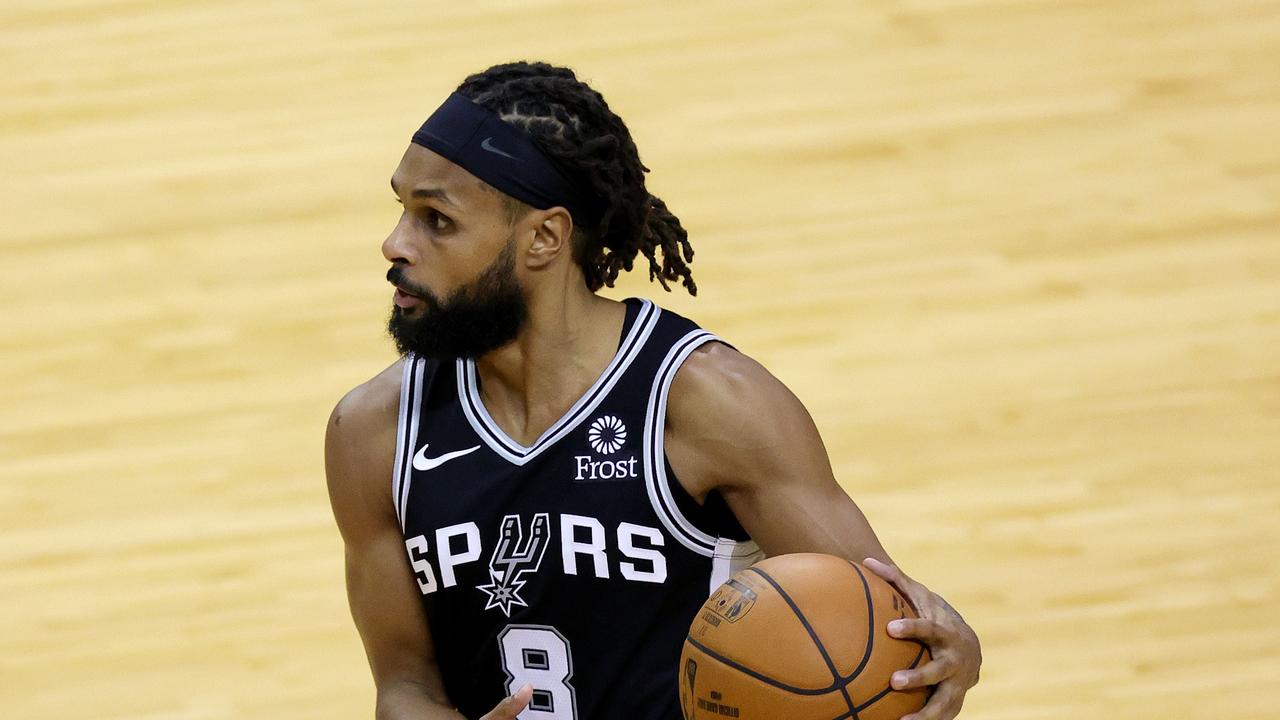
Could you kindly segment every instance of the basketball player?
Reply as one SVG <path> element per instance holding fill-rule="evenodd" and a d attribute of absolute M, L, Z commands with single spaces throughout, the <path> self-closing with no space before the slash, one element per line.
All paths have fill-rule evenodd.
<path fill-rule="evenodd" d="M 800 401 L 760 365 L 690 321 L 642 299 L 615 302 L 595 294 L 642 256 L 652 279 L 697 291 L 688 264 L 693 252 L 679 221 L 645 186 L 644 168 L 624 122 L 570 70 L 539 63 L 498 65 L 466 79 L 417 132 L 390 181 L 404 212 L 382 246 L 395 292 L 389 328 L 403 359 L 341 399 L 327 425 L 326 464 L 332 507 L 345 544 L 348 596 L 377 687 L 377 718 L 426 720 L 440 718 L 678 720 L 677 666 L 683 638 L 697 609 L 719 582 L 765 555 L 818 551 L 860 561 L 904 591 L 922 617 L 890 624 L 890 634 L 929 643 L 934 660 L 894 676 L 895 688 L 937 686 L 918 719 L 953 718 L 978 677 L 981 651 L 974 633 L 946 602 L 896 569 L 859 509 L 837 485 L 818 431 Z"/>

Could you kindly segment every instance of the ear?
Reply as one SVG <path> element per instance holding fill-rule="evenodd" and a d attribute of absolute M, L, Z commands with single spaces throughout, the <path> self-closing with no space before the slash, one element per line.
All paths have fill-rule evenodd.
<path fill-rule="evenodd" d="M 530 269 L 541 269 L 548 266 L 570 247 L 573 226 L 572 218 L 564 207 L 553 207 L 545 210 L 537 210 L 530 214 L 528 219 L 532 222 L 533 239 L 525 255 L 525 265 Z"/>

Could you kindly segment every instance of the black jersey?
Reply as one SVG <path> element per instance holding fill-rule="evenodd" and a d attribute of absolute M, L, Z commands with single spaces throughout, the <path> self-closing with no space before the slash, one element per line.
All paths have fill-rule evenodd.
<path fill-rule="evenodd" d="M 683 640 L 697 608 L 727 576 L 762 556 L 715 493 L 699 507 L 677 482 L 662 450 L 667 397 L 675 372 L 694 349 L 717 338 L 686 319 L 644 300 L 628 299 L 622 337 L 615 357 L 591 388 L 530 447 L 514 441 L 492 420 L 481 401 L 475 362 L 405 358 L 393 493 L 448 696 L 467 718 L 477 718 L 528 681 L 535 693 L 521 720 L 579 719 L 678 720 L 677 664 Z"/>

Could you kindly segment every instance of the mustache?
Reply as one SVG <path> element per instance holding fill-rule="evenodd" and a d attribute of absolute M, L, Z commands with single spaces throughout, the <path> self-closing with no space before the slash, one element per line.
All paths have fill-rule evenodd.
<path fill-rule="evenodd" d="M 430 291 L 410 281 L 405 278 L 405 271 L 403 267 L 398 265 L 393 265 L 388 271 L 386 275 L 387 281 L 401 290 L 406 293 L 424 299 L 430 299 L 434 297 Z"/>

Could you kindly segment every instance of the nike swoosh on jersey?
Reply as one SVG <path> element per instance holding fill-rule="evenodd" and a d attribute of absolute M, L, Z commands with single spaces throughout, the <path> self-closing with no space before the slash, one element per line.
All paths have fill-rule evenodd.
<path fill-rule="evenodd" d="M 467 449 L 449 452 L 434 458 L 428 457 L 426 453 L 430 444 L 425 444 L 415 455 L 412 462 L 413 468 L 420 471 L 427 471 L 438 467 L 449 461 L 468 454 L 479 449 L 480 445 L 475 446 Z"/>

